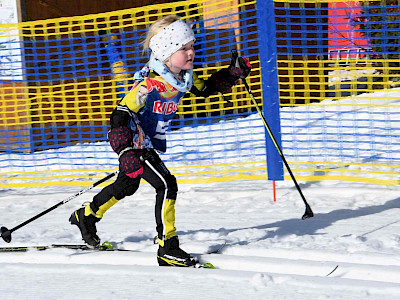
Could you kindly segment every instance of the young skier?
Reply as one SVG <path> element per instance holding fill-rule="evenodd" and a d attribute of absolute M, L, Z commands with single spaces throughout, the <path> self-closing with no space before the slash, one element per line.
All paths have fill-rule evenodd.
<path fill-rule="evenodd" d="M 191 27 L 174 15 L 170 15 L 160 19 L 150 26 L 144 44 L 144 50 L 151 49 L 151 55 L 149 63 L 140 71 L 135 74 L 133 86 L 129 93 L 124 97 L 111 114 L 110 122 L 111 128 L 108 134 L 108 138 L 112 148 L 119 156 L 119 167 L 120 171 L 115 182 L 102 189 L 93 199 L 91 203 L 73 212 L 69 220 L 71 224 L 79 226 L 84 242 L 93 247 L 98 247 L 100 243 L 96 228 L 96 222 L 100 221 L 106 211 L 124 197 L 133 195 L 138 189 L 142 177 L 156 190 L 155 215 L 159 247 L 157 255 L 159 265 L 166 266 L 192 266 L 196 264 L 196 259 L 180 248 L 175 226 L 175 205 L 178 189 L 176 178 L 170 172 L 162 161 L 156 152 L 166 152 L 166 133 L 170 122 L 173 118 L 184 95 L 189 91 L 199 96 L 208 97 L 211 93 L 228 92 L 241 76 L 247 76 L 250 71 L 251 67 L 247 60 L 240 57 L 236 66 L 230 66 L 215 73 L 205 82 L 199 79 L 193 71 L 194 47 L 195 37 Z"/>

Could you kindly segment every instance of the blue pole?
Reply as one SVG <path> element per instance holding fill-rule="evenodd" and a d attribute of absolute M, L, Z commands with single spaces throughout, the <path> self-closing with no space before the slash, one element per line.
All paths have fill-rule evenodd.
<path fill-rule="evenodd" d="M 282 149 L 281 142 L 280 110 L 277 62 L 276 29 L 274 9 L 274 4 L 273 0 L 257 0 L 257 16 L 259 51 L 261 71 L 263 98 L 263 113 L 280 148 Z M 283 180 L 284 176 L 282 159 L 267 130 L 265 132 L 266 141 L 268 180 Z"/>

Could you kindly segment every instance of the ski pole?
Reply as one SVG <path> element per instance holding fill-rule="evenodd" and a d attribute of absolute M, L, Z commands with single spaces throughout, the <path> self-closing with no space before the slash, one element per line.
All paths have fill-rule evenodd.
<path fill-rule="evenodd" d="M 60 206 L 65 204 L 79 196 L 83 194 L 111 178 L 120 172 L 117 170 L 89 186 L 69 197 L 49 208 L 35 216 L 24 222 L 11 229 L 7 229 L 5 226 L 1 227 L 1 236 L 5 242 L 10 243 L 12 238 L 11 233 L 46 214 Z"/>
<path fill-rule="evenodd" d="M 310 206 L 307 202 L 298 183 L 293 174 L 289 165 L 286 160 L 284 155 L 275 137 L 272 132 L 272 131 L 260 109 L 250 88 L 245 78 L 242 75 L 241 79 L 247 91 L 263 122 L 267 130 L 270 137 L 285 165 L 304 203 L 306 208 L 304 215 L 302 217 L 303 220 L 310 218 L 314 216 L 314 214 Z M 238 54 L 236 50 L 232 50 L 232 60 L 237 60 Z"/>

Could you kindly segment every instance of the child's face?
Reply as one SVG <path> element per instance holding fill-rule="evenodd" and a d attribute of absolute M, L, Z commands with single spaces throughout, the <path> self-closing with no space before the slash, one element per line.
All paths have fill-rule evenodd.
<path fill-rule="evenodd" d="M 172 73 L 177 74 L 182 70 L 188 70 L 193 68 L 193 62 L 195 54 L 194 47 L 194 41 L 190 41 L 169 57 L 165 62 L 166 66 L 169 68 Z"/>

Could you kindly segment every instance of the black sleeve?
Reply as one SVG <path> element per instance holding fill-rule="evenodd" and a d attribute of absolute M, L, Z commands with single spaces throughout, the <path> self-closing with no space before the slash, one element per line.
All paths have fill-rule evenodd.
<path fill-rule="evenodd" d="M 229 66 L 221 69 L 214 73 L 205 81 L 202 79 L 198 78 L 197 74 L 193 73 L 194 85 L 190 91 L 197 96 L 207 97 L 213 94 L 221 93 L 224 94 L 231 92 L 232 87 L 239 83 L 239 78 L 246 78 L 249 74 L 251 70 L 251 65 L 249 61 L 245 58 L 236 56 L 236 58 L 233 57 Z"/>
<path fill-rule="evenodd" d="M 190 91 L 193 94 L 198 97 L 202 97 L 206 98 L 210 96 L 212 93 L 212 92 L 205 84 L 202 90 L 199 90 L 197 86 L 193 85 Z"/>
<path fill-rule="evenodd" d="M 127 111 L 116 108 L 115 108 L 112 113 L 110 119 L 111 130 L 112 129 L 117 128 L 123 126 L 127 126 L 130 118 L 130 114 Z"/>
<path fill-rule="evenodd" d="M 213 77 L 212 76 L 208 79 L 206 80 L 199 78 L 197 74 L 194 72 L 193 74 L 194 84 L 191 89 L 190 92 L 196 96 L 198 97 L 202 97 L 206 98 L 213 94 L 217 94 L 218 92 L 214 85 Z"/>

